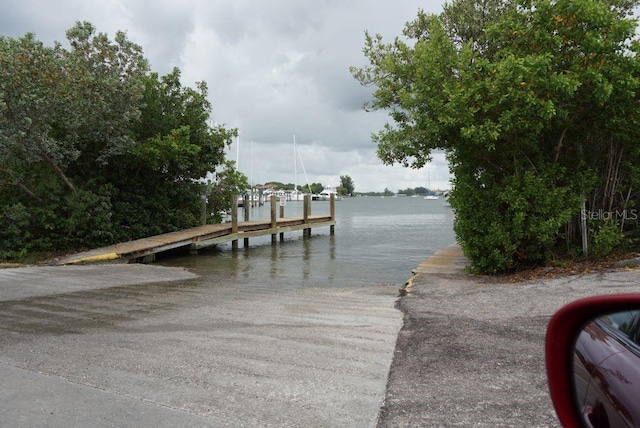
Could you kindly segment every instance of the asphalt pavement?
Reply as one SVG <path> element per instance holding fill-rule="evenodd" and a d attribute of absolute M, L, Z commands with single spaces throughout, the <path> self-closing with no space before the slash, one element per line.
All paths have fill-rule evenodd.
<path fill-rule="evenodd" d="M 384 401 L 377 426 L 384 427 L 560 427 L 548 392 L 544 356 L 544 340 L 548 323 L 552 315 L 563 305 L 577 299 L 594 295 L 622 293 L 640 293 L 640 270 L 630 268 L 584 274 L 544 278 L 514 283 L 505 283 L 498 278 L 465 275 L 459 248 L 454 246 L 443 250 L 429 267 L 429 260 L 418 269 L 408 284 L 408 294 L 397 302 L 404 315 L 404 324 L 399 334 Z M 451 266 L 458 266 L 457 271 L 452 271 Z"/>
<path fill-rule="evenodd" d="M 42 427 L 172 426 L 436 427 L 559 427 L 548 395 L 544 366 L 544 337 L 549 318 L 560 306 L 578 298 L 599 294 L 640 292 L 638 269 L 627 269 L 506 284 L 492 279 L 466 275 L 459 250 L 452 246 L 418 268 L 406 287 L 408 294 L 399 299 L 397 286 L 326 288 L 270 288 L 250 279 L 211 287 L 190 271 L 153 265 L 104 265 L 0 269 L 0 426 Z"/>

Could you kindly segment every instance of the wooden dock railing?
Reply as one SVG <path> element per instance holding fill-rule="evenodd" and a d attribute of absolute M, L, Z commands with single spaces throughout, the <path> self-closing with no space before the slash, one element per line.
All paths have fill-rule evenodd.
<path fill-rule="evenodd" d="M 178 248 L 187 247 L 193 251 L 222 243 L 231 242 L 233 249 L 237 249 L 239 239 L 243 239 L 245 247 L 249 245 L 249 238 L 261 236 L 272 235 L 272 244 L 276 244 L 278 235 L 284 240 L 284 233 L 302 230 L 305 237 L 310 236 L 312 227 L 330 227 L 330 233 L 334 234 L 335 220 L 335 199 L 332 194 L 330 201 L 330 216 L 311 215 L 311 201 L 310 196 L 306 194 L 304 202 L 303 217 L 284 218 L 283 206 L 280 210 L 280 218 L 276 217 L 277 196 L 272 196 L 270 201 L 271 215 L 269 219 L 255 220 L 248 220 L 248 211 L 245 207 L 245 221 L 238 223 L 238 200 L 236 195 L 233 200 L 232 207 L 231 223 L 205 225 L 183 230 L 117 244 L 71 255 L 58 260 L 55 264 L 62 265 L 113 261 L 128 262 L 133 261 L 152 262 L 158 253 Z"/>

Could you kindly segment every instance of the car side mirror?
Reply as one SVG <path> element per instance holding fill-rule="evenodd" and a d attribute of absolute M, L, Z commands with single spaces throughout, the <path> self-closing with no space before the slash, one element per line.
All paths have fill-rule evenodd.
<path fill-rule="evenodd" d="M 566 427 L 589 427 L 640 426 L 640 316 L 640 294 L 628 294 L 590 297 L 573 302 L 561 308 L 552 318 L 548 326 L 545 347 L 548 383 L 552 400 L 560 422 Z"/>

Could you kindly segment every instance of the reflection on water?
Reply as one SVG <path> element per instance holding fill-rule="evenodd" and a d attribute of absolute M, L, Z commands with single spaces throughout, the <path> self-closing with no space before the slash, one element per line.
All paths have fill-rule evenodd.
<path fill-rule="evenodd" d="M 271 246 L 271 236 L 252 238 L 246 249 L 240 239 L 238 251 L 233 251 L 228 243 L 195 256 L 186 256 L 160 261 L 163 265 L 183 266 L 205 277 L 210 277 L 212 282 L 231 281 L 241 282 L 245 285 L 269 283 L 294 286 L 328 286 L 386 284 L 403 284 L 411 275 L 411 271 L 433 252 L 454 242 L 454 236 L 452 228 L 453 214 L 450 207 L 444 207 L 440 201 L 431 201 L 419 198 L 351 198 L 336 202 L 336 218 L 335 235 L 330 235 L 328 227 L 313 229 L 311 237 L 302 237 L 302 231 L 286 233 L 284 241 Z M 302 216 L 302 203 L 288 202 L 285 211 L 285 217 Z M 312 202 L 312 215 L 329 215 L 329 202 Z M 251 208 L 251 219 L 269 218 L 269 206 Z"/>

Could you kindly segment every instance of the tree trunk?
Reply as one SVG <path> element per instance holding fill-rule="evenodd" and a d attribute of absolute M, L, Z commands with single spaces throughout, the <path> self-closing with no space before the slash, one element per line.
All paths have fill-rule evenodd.
<path fill-rule="evenodd" d="M 50 166 L 63 181 L 70 190 L 74 193 L 76 192 L 76 189 L 62 170 L 46 153 L 40 151 L 39 156 Z"/>
<path fill-rule="evenodd" d="M 42 199 L 37 195 L 22 182 L 22 181 L 15 177 L 14 173 L 11 171 L 0 167 L 0 171 L 2 171 L 9 175 L 14 182 L 20 189 L 26 193 L 32 198 L 41 203 Z"/>

